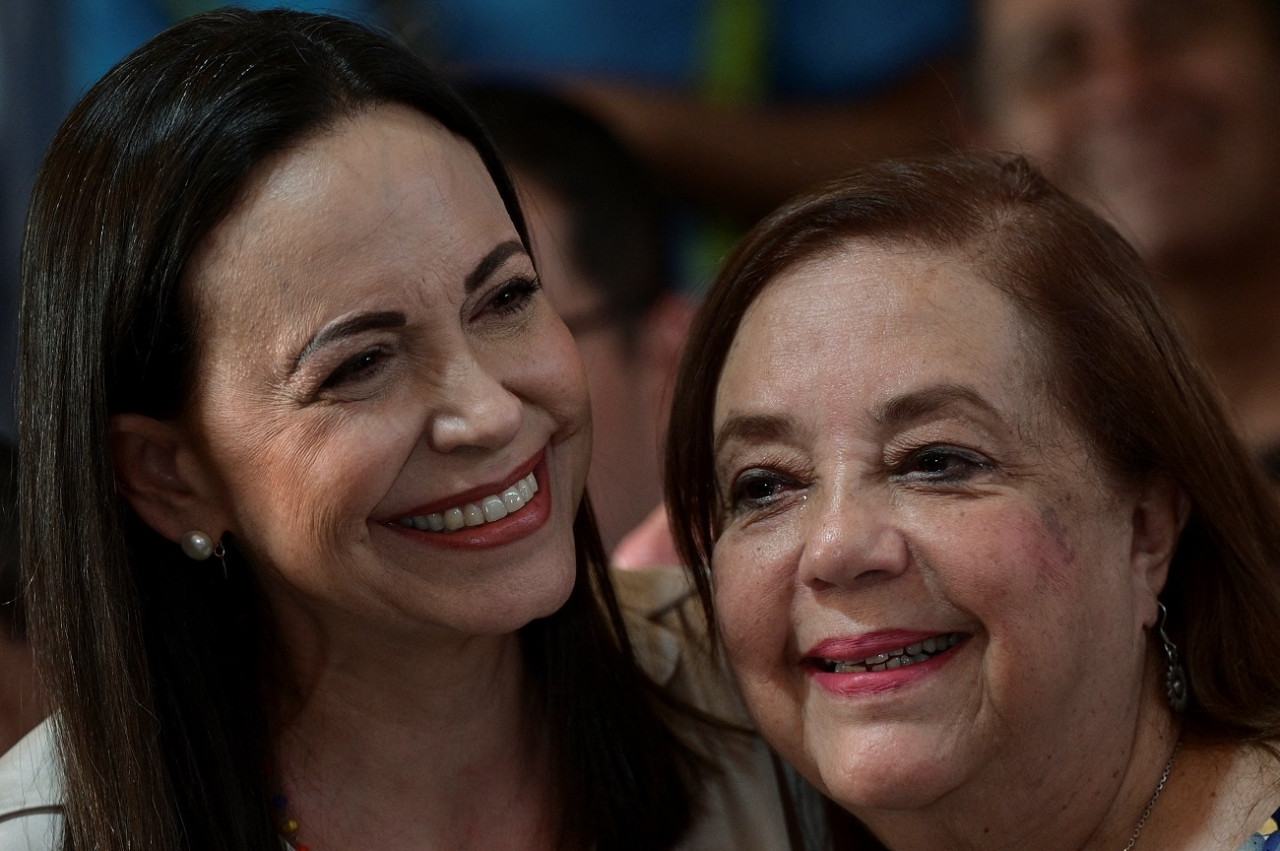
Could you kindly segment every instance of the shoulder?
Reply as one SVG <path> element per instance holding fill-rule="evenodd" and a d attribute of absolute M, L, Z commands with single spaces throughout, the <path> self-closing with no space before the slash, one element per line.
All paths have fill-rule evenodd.
<path fill-rule="evenodd" d="M 1238 795 L 1248 801 L 1252 798 L 1255 802 L 1249 811 L 1248 827 L 1256 829 L 1249 839 L 1239 846 L 1239 851 L 1280 851 L 1280 757 L 1280 743 L 1273 740 L 1263 745 L 1248 749 L 1244 774 L 1245 782 L 1237 784 L 1243 787 Z M 1271 813 L 1262 821 L 1261 815 Z"/>
<path fill-rule="evenodd" d="M 792 847 L 787 826 L 794 794 L 782 765 L 755 732 L 724 664 L 714 655 L 702 607 L 689 579 L 681 569 L 661 569 L 614 571 L 613 580 L 636 656 L 645 673 L 679 703 L 717 720 L 708 722 L 678 711 L 665 713 L 671 727 L 710 767 L 703 779 L 701 815 L 690 834 L 678 845 L 679 851 L 718 851 L 729 847 L 743 851 L 775 851 Z"/>
<path fill-rule="evenodd" d="M 1280 848 L 1280 809 L 1277 809 L 1255 833 L 1245 843 L 1241 845 L 1238 851 L 1275 851 Z"/>
<path fill-rule="evenodd" d="M 747 724 L 746 718 L 726 667 L 714 652 L 706 620 L 692 583 L 683 570 L 671 568 L 612 571 L 612 579 L 637 660 L 647 675 L 678 699 L 732 723 Z"/>
<path fill-rule="evenodd" d="M 56 848 L 60 844 L 62 801 L 61 776 L 58 764 L 52 722 L 46 719 L 0 758 L 0 851 L 43 851 Z"/>

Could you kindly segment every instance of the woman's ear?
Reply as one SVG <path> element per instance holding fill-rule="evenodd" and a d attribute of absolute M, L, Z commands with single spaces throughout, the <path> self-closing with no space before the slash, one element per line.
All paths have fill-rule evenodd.
<path fill-rule="evenodd" d="M 110 421 L 111 452 L 118 490 L 142 520 L 163 537 L 178 542 L 186 531 L 200 530 L 216 542 L 226 529 L 222 511 L 212 498 L 214 493 L 210 480 L 198 457 L 192 450 L 180 426 L 139 414 L 114 415 Z"/>
<path fill-rule="evenodd" d="M 1149 600 L 1149 613 L 1144 609 L 1143 622 L 1146 627 L 1155 622 L 1156 610 L 1155 603 L 1167 580 L 1169 567 L 1190 513 L 1190 501 L 1185 492 L 1172 478 L 1166 475 L 1154 475 L 1149 478 L 1139 491 L 1133 508 L 1131 562 L 1134 580 L 1142 598 Z"/>

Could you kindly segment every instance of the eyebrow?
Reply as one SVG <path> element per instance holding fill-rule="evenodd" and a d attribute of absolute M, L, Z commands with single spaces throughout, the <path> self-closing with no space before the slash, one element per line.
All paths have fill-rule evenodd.
<path fill-rule="evenodd" d="M 872 417 L 879 426 L 897 427 L 929 417 L 946 408 L 961 405 L 968 405 L 990 415 L 998 416 L 999 412 L 987 399 L 968 386 L 948 383 L 941 383 L 894 397 L 879 408 Z"/>
<path fill-rule="evenodd" d="M 893 428 L 900 427 L 924 419 L 950 407 L 966 404 L 994 417 L 999 415 L 995 407 L 977 392 L 968 386 L 946 383 L 931 386 L 890 398 L 872 415 L 877 426 Z M 713 455 L 718 455 L 729 442 L 737 440 L 749 443 L 763 443 L 787 441 L 795 432 L 793 420 L 789 416 L 770 414 L 743 414 L 728 417 L 715 434 Z"/>
<path fill-rule="evenodd" d="M 289 373 L 294 373 L 312 356 L 319 350 L 339 340 L 372 330 L 404 327 L 407 323 L 407 316 L 401 311 L 379 311 L 359 314 L 333 321 L 322 328 L 310 339 L 296 357 Z"/>
<path fill-rule="evenodd" d="M 407 316 L 401 311 L 382 311 L 361 314 L 335 321 L 325 326 L 308 341 L 294 360 L 289 373 L 294 373 L 317 351 L 341 339 L 372 330 L 404 327 L 407 323 Z M 523 244 L 515 240 L 508 240 L 497 245 L 486 254 L 467 275 L 464 281 L 464 292 L 469 295 L 477 289 L 512 255 L 525 252 Z"/>
<path fill-rule="evenodd" d="M 508 240 L 497 245 L 482 258 L 464 280 L 464 292 L 469 295 L 477 289 L 508 259 L 515 254 L 525 252 L 523 244 L 515 240 Z"/>
<path fill-rule="evenodd" d="M 719 455 L 727 443 L 735 440 L 751 443 L 764 443 L 783 440 L 793 433 L 793 427 L 790 418 L 776 415 L 766 415 L 748 414 L 729 416 L 716 432 L 713 448 L 713 455 Z"/>

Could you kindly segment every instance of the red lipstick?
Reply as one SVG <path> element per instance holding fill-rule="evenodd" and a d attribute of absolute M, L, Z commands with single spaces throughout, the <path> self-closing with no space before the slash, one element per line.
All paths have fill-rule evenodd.
<path fill-rule="evenodd" d="M 912 630 L 886 630 L 857 636 L 825 639 L 813 646 L 800 662 L 802 666 L 817 685 L 829 692 L 842 697 L 854 697 L 882 694 L 903 688 L 927 678 L 944 667 L 957 655 L 954 651 L 963 645 L 968 636 L 958 633 Z"/>
<path fill-rule="evenodd" d="M 541 528 L 550 517 L 553 504 L 545 451 L 523 465 L 502 481 L 481 485 L 413 509 L 405 513 L 404 517 L 417 517 L 461 507 L 469 503 L 478 503 L 485 498 L 502 492 L 532 472 L 538 484 L 538 490 L 524 506 L 505 517 L 475 526 L 465 526 L 454 531 L 425 531 L 406 527 L 395 521 L 382 524 L 387 528 L 418 542 L 447 549 L 481 549 L 501 546 L 526 537 Z"/>

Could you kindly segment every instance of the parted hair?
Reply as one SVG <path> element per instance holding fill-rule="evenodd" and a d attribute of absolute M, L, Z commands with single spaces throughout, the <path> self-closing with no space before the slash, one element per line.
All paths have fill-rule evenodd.
<path fill-rule="evenodd" d="M 235 208 L 243 188 L 263 161 L 379 104 L 396 103 L 418 110 L 470 143 L 480 155 L 526 245 L 527 233 L 511 184 L 480 125 L 443 79 L 399 43 L 343 19 L 288 11 L 221 10 L 188 19 L 148 42 L 116 66 L 76 106 L 55 137 L 35 185 L 23 251 L 19 397 L 21 558 L 30 575 L 31 636 L 52 704 L 65 779 L 66 849 L 280 849 L 269 809 L 272 708 L 285 687 L 270 613 L 252 570 L 231 548 L 226 579 L 218 568 L 193 570 L 176 546 L 141 523 L 116 491 L 109 445 L 109 417 L 127 411 L 165 419 L 182 413 L 194 380 L 195 300 L 184 283 L 190 261 L 208 233 Z M 695 791 L 685 752 L 657 717 L 652 686 L 635 665 L 608 580 L 594 523 L 585 499 L 576 519 L 578 582 L 565 608 L 522 629 L 531 728 L 545 731 L 553 755 L 562 847 L 643 850 L 670 847 L 688 825 Z"/>
<path fill-rule="evenodd" d="M 744 313 L 771 281 L 799 264 L 857 241 L 908 247 L 955 258 L 1009 297 L 1038 340 L 1041 367 L 1059 407 L 1077 421 L 1097 457 L 1121 483 L 1163 473 L 1178 483 L 1190 501 L 1190 517 L 1177 545 L 1162 598 L 1170 613 L 1169 634 L 1181 650 L 1192 690 L 1185 722 L 1205 734 L 1259 740 L 1280 736 L 1280 659 L 1266 640 L 1280 604 L 1280 532 L 1274 498 L 1222 411 L 1218 396 L 1152 290 L 1149 273 L 1130 245 L 1105 221 L 1053 186 L 1023 158 L 995 154 L 955 154 L 877 164 L 792 201 L 758 224 L 739 244 L 711 289 L 692 330 L 675 391 L 664 472 L 669 511 L 678 549 L 697 582 L 710 618 L 710 564 L 725 503 L 714 476 L 713 418 L 717 384 Z"/>

